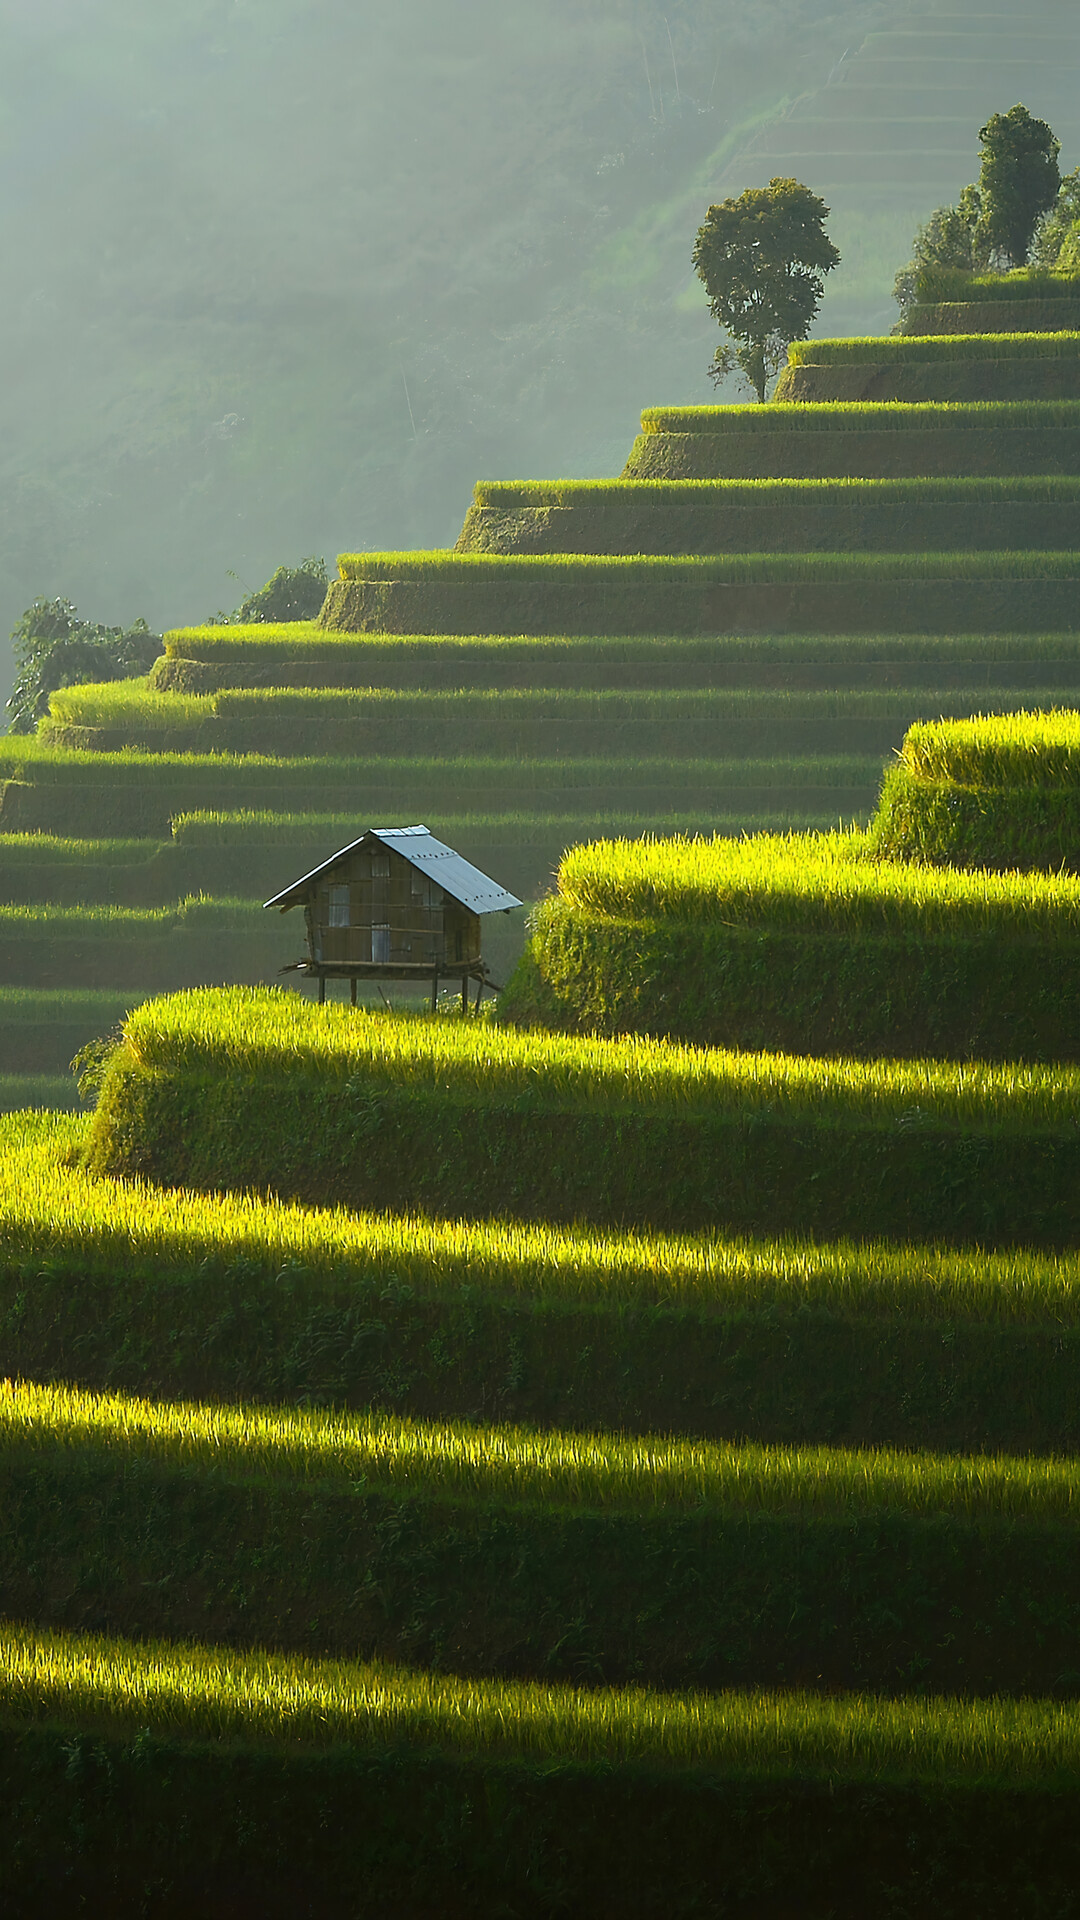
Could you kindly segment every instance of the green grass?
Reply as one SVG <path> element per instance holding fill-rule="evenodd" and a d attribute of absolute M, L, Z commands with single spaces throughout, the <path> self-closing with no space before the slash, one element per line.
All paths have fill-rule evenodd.
<path fill-rule="evenodd" d="M 613 685 L 614 677 L 630 670 L 648 672 L 651 687 L 666 684 L 707 685 L 713 672 L 764 665 L 826 663 L 841 673 L 854 664 L 919 660 L 939 665 L 984 656 L 986 636 L 962 627 L 943 635 L 859 633 L 750 636 L 727 635 L 695 642 L 673 636 L 527 636 L 335 635 L 319 629 L 300 657 L 281 643 L 269 625 L 256 636 L 234 645 L 225 629 L 181 630 L 167 637 L 167 691 L 178 673 L 201 668 L 215 676 L 252 670 L 262 677 L 277 670 L 289 676 L 277 685 L 458 686 L 584 684 Z M 995 638 L 995 658 L 1069 660 L 1080 659 L 1080 639 L 1067 633 L 1020 630 Z M 301 675 L 318 672 L 319 682 L 306 682 Z M 162 683 L 160 667 L 153 677 L 156 686 Z"/>
<path fill-rule="evenodd" d="M 393 584 L 434 579 L 444 584 L 467 583 L 476 579 L 501 583 L 546 579 L 588 586 L 608 582 L 660 586 L 853 581 L 1072 580 L 1080 576 L 1080 558 L 1075 552 L 917 553 L 893 554 L 857 553 L 754 554 L 709 556 L 497 555 L 440 550 L 431 552 L 343 554 L 337 558 L 342 580 Z"/>
<path fill-rule="evenodd" d="M 966 720 L 916 724 L 907 730 L 899 761 L 912 776 L 984 788 L 1071 788 L 1080 784 L 1080 711 L 1066 710 L 1046 712 L 1021 711 Z"/>
<path fill-rule="evenodd" d="M 25 1110 L 49 1109 L 71 1111 L 82 1107 L 76 1084 L 70 1075 L 35 1074 L 0 1074 L 0 1114 L 21 1113 Z"/>
<path fill-rule="evenodd" d="M 1080 1708 L 1038 1701 L 927 1701 L 787 1695 L 655 1695 L 639 1689 L 587 1690 L 496 1682 L 461 1682 L 453 1676 L 195 1647 L 117 1642 L 7 1627 L 0 1639 L 0 1715 L 9 1722 L 60 1718 L 90 1730 L 139 1732 L 192 1740 L 239 1740 L 289 1749 L 350 1744 L 420 1746 L 470 1755 L 775 1777 L 777 1773 L 828 1780 L 965 1782 L 1029 1788 L 1040 1783 L 1073 1787 L 1080 1779 Z"/>
<path fill-rule="evenodd" d="M 90 1143 L 90 1164 L 98 1171 L 217 1189 L 266 1189 L 304 1201 L 598 1224 L 761 1231 L 1055 1246 L 1070 1244 L 1078 1232 L 1080 1075 L 1069 1067 L 843 1060 L 699 1050 L 637 1039 L 612 1041 L 500 1030 L 488 1022 L 355 1012 L 338 1005 L 320 1009 L 277 990 L 184 993 L 140 1008 L 127 1021 L 125 1043 L 112 1057 Z"/>
<path fill-rule="evenodd" d="M 718 1052 L 635 1041 L 607 1042 L 553 1035 L 520 1035 L 491 1025 L 409 1015 L 353 1014 L 345 1007 L 316 1008 L 293 992 L 237 988 L 196 990 L 147 1002 L 130 1013 L 118 1062 L 150 1073 L 253 1076 L 299 1073 L 455 1094 L 460 1098 L 614 1112 L 654 1109 L 662 1113 L 763 1110 L 891 1127 L 918 1103 L 923 1120 L 956 1130 L 976 1125 L 1019 1136 L 1071 1127 L 1080 1102 L 1080 1075 L 1073 1069 L 1029 1066 L 1015 1071 L 974 1063 L 962 1069 L 931 1061 L 866 1063 L 805 1061 L 777 1056 Z"/>
<path fill-rule="evenodd" d="M 640 418 L 642 434 L 805 433 L 925 430 L 1080 431 L 1080 400 L 1012 401 L 918 402 L 833 401 L 810 408 L 797 403 L 772 403 L 768 405 L 656 407 L 644 410 Z"/>
<path fill-rule="evenodd" d="M 738 840 L 676 839 L 604 840 L 572 848 L 560 865 L 557 890 L 569 905 L 589 913 L 635 919 L 671 918 L 694 923 L 776 927 L 834 934 L 909 933 L 924 937 L 971 937 L 1038 943 L 1074 942 L 1080 935 L 1080 880 L 1064 876 L 953 872 L 875 858 L 873 843 L 864 833 L 755 837 Z"/>
<path fill-rule="evenodd" d="M 585 1308 L 648 1306 L 705 1314 L 831 1315 L 917 1323 L 1080 1327 L 1080 1263 L 1075 1255 L 956 1253 L 930 1246 L 909 1251 L 880 1242 L 831 1246 L 802 1241 L 620 1232 L 463 1219 L 452 1221 L 305 1207 L 243 1193 L 215 1194 L 114 1182 L 79 1162 L 89 1122 L 59 1122 L 18 1114 L 0 1128 L 4 1177 L 0 1204 L 5 1258 L 24 1278 L 49 1257 L 88 1274 L 120 1275 L 169 1270 L 189 1275 L 208 1265 L 220 1286 L 226 1265 L 242 1276 L 292 1274 L 329 1303 L 366 1282 L 392 1306 L 394 1283 L 409 1297 L 481 1295 Z"/>
<path fill-rule="evenodd" d="M 958 302 L 983 303 L 1032 300 L 1080 299 L 1080 275 L 1054 272 L 1034 267 L 1016 269 L 1004 274 L 968 274 L 961 270 L 938 266 L 921 268 L 918 286 L 920 303 Z"/>
<path fill-rule="evenodd" d="M 1034 476 L 914 477 L 895 479 L 870 479 L 857 477 L 664 480 L 623 480 L 476 482 L 473 503 L 482 508 L 525 506 L 570 508 L 593 504 L 640 504 L 660 506 L 716 506 L 718 510 L 774 504 L 785 507 L 799 503 L 828 505 L 867 501 L 886 505 L 1024 502 L 1047 504 L 1080 500 L 1080 478 L 1069 475 Z"/>
<path fill-rule="evenodd" d="M 595 1033 L 643 1032 L 684 1042 L 832 1056 L 1058 1061 L 1080 1059 L 1080 892 L 1073 878 L 958 872 L 880 859 L 872 836 L 857 834 L 758 836 L 738 841 L 603 842 L 571 849 L 560 865 L 558 895 L 533 909 L 531 941 L 500 1003 L 500 1018 Z"/>
<path fill-rule="evenodd" d="M 1080 354 L 1080 333 L 1060 332 L 1052 334 L 1038 333 L 975 334 L 940 336 L 893 336 L 796 341 L 789 346 L 789 367 L 846 365 L 852 363 L 882 365 L 937 362 L 955 360 L 970 361 L 1073 360 Z"/>
<path fill-rule="evenodd" d="M 529 813 L 441 815 L 428 823 L 436 836 L 459 848 L 465 842 L 489 842 L 510 847 L 567 845 L 606 830 L 627 837 L 646 837 L 661 832 L 689 834 L 702 829 L 700 814 L 658 816 L 654 814 L 605 815 L 599 812 L 586 815 Z M 356 836 L 356 814 L 289 813 L 254 809 L 231 811 L 194 811 L 173 816 L 172 830 L 175 843 L 186 848 L 232 847 L 321 846 L 340 847 Z M 805 826 L 804 816 L 731 814 L 704 822 L 708 831 L 737 834 L 753 831 L 783 832 L 796 818 Z"/>
<path fill-rule="evenodd" d="M 20 1112 L 0 1123 L 0 1322 L 6 1370 L 29 1378 L 175 1398 L 349 1406 L 444 1420 L 527 1422 L 535 1429 L 608 1427 L 631 1433 L 967 1451 L 1080 1452 L 1075 1376 L 1080 1346 L 1080 1276 L 1075 1255 L 953 1253 L 936 1246 L 836 1243 L 608 1230 L 306 1208 L 249 1194 L 198 1193 L 97 1177 L 79 1163 L 87 1119 Z"/>
<path fill-rule="evenodd" d="M 382 1414 L 346 1416 L 326 1410 L 156 1403 L 126 1395 L 95 1395 L 72 1387 L 8 1382 L 0 1397 L 0 1459 L 14 1454 L 107 1455 L 111 1466 L 134 1473 L 143 1465 L 186 1467 L 225 1478 L 254 1478 L 397 1492 L 410 1498 L 648 1515 L 683 1510 L 699 1514 L 849 1517 L 877 1514 L 1080 1525 L 1080 1463 L 1039 1458 L 975 1457 L 903 1452 L 717 1446 L 704 1441 L 591 1433 L 543 1432 L 496 1425 L 430 1424 Z"/>
<path fill-rule="evenodd" d="M 27 832 L 0 834 L 0 873 L 27 872 L 40 868 L 86 865 L 103 866 L 139 865 L 148 861 L 159 851 L 160 842 L 143 839 L 90 839 Z"/>

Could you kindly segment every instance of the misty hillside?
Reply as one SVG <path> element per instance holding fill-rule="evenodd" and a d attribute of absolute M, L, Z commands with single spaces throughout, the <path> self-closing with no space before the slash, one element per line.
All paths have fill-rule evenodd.
<path fill-rule="evenodd" d="M 1076 28 L 1062 0 L 1030 0 L 1022 15 L 988 8 L 810 0 L 403 0 L 176 0 L 156 9 L 132 0 L 7 0 L 0 19 L 4 402 L 0 465 L 0 632 L 37 592 L 70 594 L 88 616 L 166 625 L 232 606 L 280 561 L 362 547 L 449 544 L 457 534 L 475 477 L 610 474 L 623 463 L 642 404 L 710 399 L 706 368 L 716 336 L 688 258 L 708 201 L 787 171 L 830 198 L 843 261 L 821 318 L 824 331 L 888 329 L 894 315 L 888 292 L 916 222 L 976 173 L 976 130 L 984 113 L 1019 99 L 1052 119 L 1064 143 L 1063 168 L 1078 161 Z"/>

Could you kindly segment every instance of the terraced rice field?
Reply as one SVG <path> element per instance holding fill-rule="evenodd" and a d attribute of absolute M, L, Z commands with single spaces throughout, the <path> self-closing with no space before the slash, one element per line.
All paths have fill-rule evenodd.
<path fill-rule="evenodd" d="M 318 624 L 177 630 L 146 683 L 60 690 L 37 737 L 0 743 L 0 1105 L 58 1101 L 64 1053 L 113 1030 L 82 1079 L 94 1113 L 8 1112 L 0 1120 L 0 1486 L 0 1889 L 18 1911 L 104 1902 L 109 1911 L 592 1916 L 743 1915 L 1066 1915 L 1075 1901 L 1080 1439 L 1080 925 L 1074 809 L 1080 399 L 1023 396 L 1072 373 L 1076 346 L 990 286 L 969 301 L 1017 323 L 937 331 L 796 354 L 791 378 L 910 380 L 912 397 L 648 412 L 622 482 L 482 483 L 455 554 L 348 556 Z M 539 908 L 496 1018 L 314 1005 L 275 982 L 303 935 L 260 903 L 369 825 L 420 820 Z M 870 39 L 834 90 L 894 88 L 906 124 L 915 83 L 899 41 Z M 487 954 L 506 980 L 527 932 L 519 920 Z M 979 56 L 993 66 L 1013 28 L 992 22 Z M 928 400 L 930 378 L 976 391 Z"/>

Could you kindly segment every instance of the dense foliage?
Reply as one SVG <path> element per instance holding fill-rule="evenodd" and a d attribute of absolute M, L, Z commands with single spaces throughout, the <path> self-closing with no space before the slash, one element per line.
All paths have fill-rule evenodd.
<path fill-rule="evenodd" d="M 720 346 L 714 359 L 712 373 L 719 381 L 737 364 L 763 403 L 769 381 L 781 367 L 790 341 L 805 339 L 824 293 L 824 276 L 840 263 L 840 253 L 825 234 L 824 223 L 829 211 L 822 199 L 793 178 L 776 178 L 765 188 L 746 190 L 741 196 L 710 207 L 696 241 L 692 263 L 708 294 L 711 313 L 737 344 L 734 350 Z"/>
<path fill-rule="evenodd" d="M 161 635 L 152 633 L 141 618 L 128 628 L 112 627 L 81 618 L 72 602 L 65 599 L 38 599 L 25 611 L 10 636 L 18 673 L 7 707 L 10 728 L 14 733 L 32 734 L 38 720 L 47 712 L 51 694 L 62 687 L 93 681 L 104 681 L 146 674 L 161 652 Z"/>

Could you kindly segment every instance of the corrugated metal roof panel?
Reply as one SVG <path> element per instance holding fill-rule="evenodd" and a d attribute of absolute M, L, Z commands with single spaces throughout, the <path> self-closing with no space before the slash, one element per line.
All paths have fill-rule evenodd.
<path fill-rule="evenodd" d="M 278 907 L 284 910 L 298 903 L 311 883 L 370 840 L 375 839 L 399 852 L 407 861 L 435 882 L 456 901 L 478 915 L 507 910 L 522 905 L 521 901 L 433 836 L 425 825 L 398 828 L 370 829 L 265 903 L 265 907 Z"/>
<path fill-rule="evenodd" d="M 453 850 L 435 838 L 425 826 L 399 829 L 373 829 L 372 834 L 384 844 L 395 847 L 412 864 L 422 871 L 454 899 L 477 915 L 506 910 L 522 905 L 521 901 L 491 879 Z"/>

